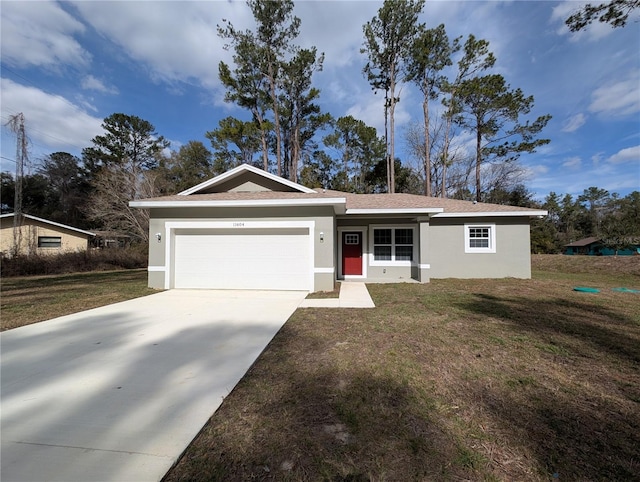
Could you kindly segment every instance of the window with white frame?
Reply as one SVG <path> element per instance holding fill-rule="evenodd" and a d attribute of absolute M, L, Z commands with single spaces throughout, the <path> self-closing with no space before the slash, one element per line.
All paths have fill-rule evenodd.
<path fill-rule="evenodd" d="M 495 228 L 495 224 L 465 224 L 465 253 L 496 253 Z"/>
<path fill-rule="evenodd" d="M 382 228 L 373 228 L 373 262 L 412 262 L 414 249 L 414 232 L 413 228 L 397 228 L 386 227 Z"/>

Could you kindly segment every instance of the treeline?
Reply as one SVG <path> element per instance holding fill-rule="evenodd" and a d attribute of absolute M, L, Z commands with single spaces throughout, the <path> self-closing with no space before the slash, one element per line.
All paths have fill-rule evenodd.
<path fill-rule="evenodd" d="M 550 119 L 550 114 L 527 120 L 534 107 L 534 98 L 510 86 L 503 76 L 492 71 L 497 61 L 487 41 L 471 35 L 450 39 L 443 24 L 429 29 L 419 19 L 425 0 L 385 0 L 377 15 L 363 26 L 363 73 L 380 100 L 380 114 L 384 119 L 384 136 L 379 137 L 374 129 L 361 120 L 348 116 L 336 119 L 319 107 L 320 90 L 313 86 L 313 75 L 323 69 L 324 55 L 315 48 L 301 48 L 295 44 L 302 23 L 293 13 L 294 1 L 247 0 L 255 21 L 254 30 L 237 30 L 228 20 L 217 32 L 227 43 L 226 48 L 233 52 L 233 65 L 219 63 L 219 77 L 226 90 L 225 99 L 246 111 L 248 121 L 229 117 L 206 136 L 212 140 L 216 165 L 230 167 L 240 162 L 254 163 L 296 182 L 359 192 L 410 192 L 447 197 L 469 197 L 481 202 L 485 193 L 496 187 L 512 188 L 521 180 L 523 172 L 517 162 L 519 156 L 549 142 L 538 137 Z M 404 84 L 421 95 L 423 116 L 404 135 L 412 158 L 398 159 L 396 155 L 395 111 Z M 470 133 L 474 140 L 471 147 L 461 143 Z"/>
<path fill-rule="evenodd" d="M 314 75 L 322 70 L 324 57 L 315 47 L 305 48 L 296 45 L 302 23 L 293 13 L 294 1 L 247 0 L 255 21 L 254 29 L 237 30 L 230 21 L 216 27 L 233 55 L 233 64 L 219 63 L 219 80 L 225 88 L 225 100 L 244 110 L 244 118 L 226 117 L 213 130 L 205 133 L 211 148 L 198 141 L 190 141 L 174 151 L 150 122 L 133 115 L 115 113 L 103 120 L 104 135 L 96 136 L 79 157 L 61 151 L 42 158 L 34 173 L 23 179 L 23 212 L 84 228 L 122 231 L 144 242 L 147 238 L 148 212 L 127 207 L 130 200 L 176 193 L 245 162 L 305 185 L 361 193 L 402 192 L 491 202 L 504 193 L 518 193 L 523 177 L 518 157 L 549 141 L 538 137 L 551 116 L 526 119 L 533 109 L 534 98 L 510 86 L 504 77 L 492 71 L 497 61 L 487 41 L 471 36 L 449 39 L 444 25 L 429 29 L 419 19 L 425 0 L 385 0 L 377 15 L 363 26 L 363 73 L 380 99 L 380 117 L 384 116 L 385 132 L 380 137 L 375 128 L 351 116 L 336 118 L 319 107 L 320 90 L 313 85 Z M 409 148 L 409 157 L 402 159 L 395 155 L 396 133 L 394 116 L 402 84 L 421 93 L 423 115 L 402 135 Z M 2 212 L 13 210 L 12 176 L 2 173 Z M 460 142 L 472 135 L 472 147 Z"/>
<path fill-rule="evenodd" d="M 588 237 L 598 237 L 604 246 L 616 251 L 629 248 L 640 243 L 640 191 L 634 191 L 622 198 L 616 193 L 610 193 L 606 190 L 595 187 L 590 187 L 574 198 L 571 194 L 558 194 L 552 191 L 539 206 L 549 212 L 547 217 L 534 223 L 532 227 L 532 248 L 535 253 L 552 253 L 561 252 L 566 244 Z"/>

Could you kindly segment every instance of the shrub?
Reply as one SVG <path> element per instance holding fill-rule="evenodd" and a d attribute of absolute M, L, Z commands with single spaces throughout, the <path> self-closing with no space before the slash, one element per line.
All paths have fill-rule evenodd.
<path fill-rule="evenodd" d="M 135 246 L 130 248 L 120 249 L 109 249 L 72 252 L 53 255 L 43 255 L 33 254 L 11 257 L 1 256 L 0 271 L 2 277 L 59 274 L 79 272 L 142 268 L 147 266 L 147 258 L 146 247 Z"/>

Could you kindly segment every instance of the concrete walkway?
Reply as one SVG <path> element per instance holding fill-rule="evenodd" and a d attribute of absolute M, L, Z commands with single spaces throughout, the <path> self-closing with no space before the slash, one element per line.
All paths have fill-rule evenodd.
<path fill-rule="evenodd" d="M 302 301 L 306 292 L 285 292 L 172 290 L 107 306 L 0 333 L 1 357 L 0 478 L 3 482 L 40 481 L 88 482 L 93 481 L 142 482 L 160 480 Z"/>
<path fill-rule="evenodd" d="M 304 299 L 300 305 L 301 308 L 374 308 L 375 306 L 366 287 L 365 283 L 361 282 L 343 281 L 340 285 L 340 289 L 339 298 L 321 299 Z"/>

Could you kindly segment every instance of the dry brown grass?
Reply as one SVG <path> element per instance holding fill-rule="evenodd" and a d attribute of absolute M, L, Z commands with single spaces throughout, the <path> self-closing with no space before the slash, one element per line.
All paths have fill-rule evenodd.
<path fill-rule="evenodd" d="M 614 287 L 640 288 L 638 260 L 630 257 L 614 271 L 603 266 L 605 260 L 561 257 L 535 257 L 533 280 L 436 280 L 429 284 L 368 285 L 377 308 L 371 310 L 301 309 L 296 312 L 197 437 L 165 481 L 317 480 L 338 481 L 479 480 L 594 480 L 638 480 L 640 462 L 640 295 L 610 291 Z M 601 294 L 572 292 L 576 284 L 600 287 Z"/>
<path fill-rule="evenodd" d="M 154 290 L 147 288 L 147 270 L 127 270 L 125 271 L 95 272 L 66 275 L 2 278 L 1 289 L 1 330 L 3 331 L 73 313 L 154 293 Z"/>
<path fill-rule="evenodd" d="M 640 256 L 611 256 L 547 255 L 542 254 L 540 255 L 532 255 L 532 270 L 536 271 L 557 272 L 565 274 L 596 274 L 608 276 L 622 276 L 629 275 L 640 277 Z"/>
<path fill-rule="evenodd" d="M 339 298 L 341 284 L 338 281 L 332 291 L 322 291 L 310 293 L 306 297 L 306 299 L 324 299 Z"/>

